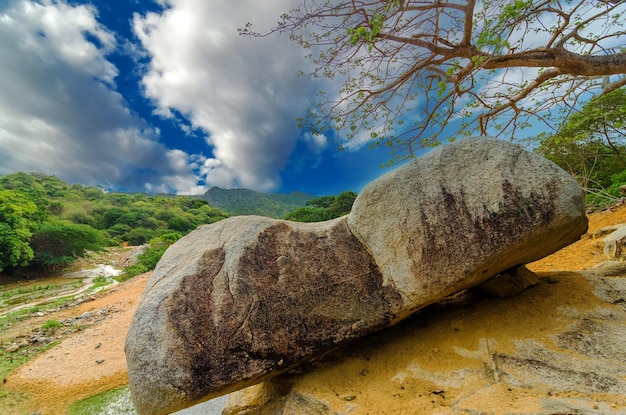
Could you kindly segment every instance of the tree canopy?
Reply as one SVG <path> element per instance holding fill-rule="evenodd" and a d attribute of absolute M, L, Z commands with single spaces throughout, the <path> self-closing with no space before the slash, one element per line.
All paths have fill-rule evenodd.
<path fill-rule="evenodd" d="M 589 193 L 588 201 L 590 205 L 605 203 L 606 198 L 623 196 L 620 187 L 626 183 L 626 87 L 611 92 L 583 105 L 580 111 L 572 113 L 563 126 L 556 134 L 544 134 L 539 137 L 539 144 L 536 151 L 557 164 L 572 175 Z"/>
<path fill-rule="evenodd" d="M 6 268 L 25 265 L 33 258 L 33 251 L 29 244 L 34 231 L 37 227 L 38 223 L 36 218 L 38 213 L 37 205 L 22 195 L 11 190 L 0 190 L 0 272 Z"/>
<path fill-rule="evenodd" d="M 293 221 L 304 222 L 318 222 L 328 220 L 349 214 L 357 194 L 352 191 L 345 191 L 336 196 L 331 195 L 327 196 L 323 196 L 307 201 L 305 207 L 298 208 L 287 214 L 284 219 Z"/>
<path fill-rule="evenodd" d="M 559 127 L 555 120 L 562 120 L 581 101 L 613 91 L 626 84 L 626 51 L 623 43 L 626 2 L 619 0 L 486 0 L 426 1 L 404 0 L 303 0 L 301 5 L 284 14 L 276 27 L 268 33 L 282 32 L 307 50 L 314 66 L 310 73 L 313 77 L 323 77 L 341 83 L 337 92 L 323 93 L 304 121 L 313 132 L 323 133 L 329 129 L 346 131 L 349 139 L 366 132 L 376 145 L 385 144 L 401 149 L 409 156 L 419 147 L 438 144 L 440 136 L 454 120 L 459 133 L 472 134 L 476 132 L 513 138 L 518 130 L 540 122 L 551 128 Z M 249 23 L 241 33 L 259 36 Z"/>

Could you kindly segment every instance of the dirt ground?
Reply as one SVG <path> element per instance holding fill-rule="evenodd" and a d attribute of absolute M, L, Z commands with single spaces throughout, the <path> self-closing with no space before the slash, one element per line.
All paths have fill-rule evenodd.
<path fill-rule="evenodd" d="M 24 415 L 38 412 L 42 415 L 55 415 L 64 413 L 66 407 L 77 400 L 120 386 L 127 384 L 126 365 L 124 351 L 124 341 L 134 312 L 150 275 L 149 273 L 141 275 L 114 287 L 96 298 L 75 308 L 64 310 L 29 320 L 23 325 L 12 329 L 14 334 L 30 332 L 34 327 L 39 327 L 50 319 L 61 320 L 107 309 L 108 316 L 99 323 L 68 337 L 59 344 L 15 371 L 6 381 L 2 388 L 28 394 L 31 398 L 13 407 L 0 404 L 0 413 L 11 415 Z"/>
<path fill-rule="evenodd" d="M 25 398 L 19 402 L 10 402 L 4 398 L 8 395 L 0 393 L 0 413 L 8 415 L 27 415 L 37 413 L 41 415 L 59 415 L 64 413 L 68 405 L 82 398 L 127 384 L 127 376 L 124 351 L 124 341 L 133 315 L 150 274 L 145 274 L 118 285 L 104 293 L 99 294 L 95 300 L 84 303 L 75 308 L 62 310 L 56 313 L 32 319 L 2 335 L 5 340 L 8 336 L 30 331 L 34 327 L 40 327 L 48 319 L 60 320 L 106 309 L 108 315 L 98 323 L 80 332 L 69 335 L 62 342 L 12 373 L 4 382 L 1 388 L 10 393 L 16 392 Z M 567 272 L 589 268 L 603 260 L 597 240 L 583 237 L 580 241 L 528 267 L 539 273 Z M 589 232 L 593 232 L 605 226 L 626 223 L 626 207 L 620 207 L 609 211 L 591 214 Z M 494 319 L 500 318 L 494 313 Z"/>

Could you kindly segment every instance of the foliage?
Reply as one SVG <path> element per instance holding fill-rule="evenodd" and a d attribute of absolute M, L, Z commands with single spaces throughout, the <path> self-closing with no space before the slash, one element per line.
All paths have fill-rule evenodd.
<path fill-rule="evenodd" d="M 258 215 L 276 218 L 280 218 L 295 209 L 304 206 L 306 202 L 314 198 L 316 196 L 301 192 L 293 192 L 289 194 L 264 194 L 247 189 L 222 189 L 217 187 L 213 187 L 203 195 L 198 197 L 207 202 L 212 206 L 222 209 L 234 215 Z"/>
<path fill-rule="evenodd" d="M 284 219 L 292 221 L 303 222 L 319 222 L 327 220 L 332 219 L 327 209 L 326 208 L 310 207 L 301 207 L 303 208 L 298 208 L 286 215 Z"/>
<path fill-rule="evenodd" d="M 38 267 L 51 270 L 60 269 L 72 263 L 76 258 L 84 256 L 87 250 L 103 250 L 106 244 L 106 241 L 101 232 L 87 225 L 81 224 L 77 224 L 67 221 L 49 221 L 43 223 L 38 230 L 34 233 L 31 243 L 34 253 L 33 264 Z"/>
<path fill-rule="evenodd" d="M 17 173 L 0 177 L 0 271 L 8 267 L 17 272 L 18 268 L 31 265 L 46 270 L 64 267 L 87 250 L 99 249 L 112 243 L 139 245 L 169 233 L 185 234 L 200 225 L 216 222 L 230 216 L 226 212 L 208 205 L 206 201 L 188 196 L 175 196 L 115 193 L 107 193 L 94 187 L 88 187 L 77 184 L 70 185 L 55 177 L 38 174 Z"/>
<path fill-rule="evenodd" d="M 38 219 L 38 210 L 36 205 L 21 194 L 11 190 L 0 190 L 0 271 L 8 267 L 13 267 L 26 265 L 33 257 L 33 251 L 29 245 L 33 230 L 37 227 Z"/>
<path fill-rule="evenodd" d="M 62 327 L 62 324 L 57 320 L 48 320 L 42 325 L 41 329 L 47 333 L 53 333 L 58 329 Z"/>
<path fill-rule="evenodd" d="M 570 173 L 589 193 L 588 201 L 591 205 L 602 204 L 604 199 L 611 203 L 613 197 L 620 197 L 619 186 L 624 184 L 622 171 L 626 170 L 626 136 L 624 128 L 626 127 L 626 89 L 621 88 L 591 101 L 587 103 L 578 111 L 572 114 L 558 133 L 540 136 L 537 151 Z"/>
<path fill-rule="evenodd" d="M 254 33 L 250 22 L 239 33 L 262 37 L 277 32 L 284 33 L 306 50 L 314 66 L 310 76 L 329 79 L 333 85 L 340 85 L 338 92 L 324 93 L 303 122 L 314 133 L 324 134 L 328 129 L 345 131 L 349 138 L 368 133 L 376 145 L 388 145 L 411 156 L 418 147 L 439 144 L 439 137 L 444 131 L 453 136 L 452 127 L 460 134 L 479 133 L 514 137 L 517 130 L 541 123 L 550 128 L 559 126 L 554 122 L 562 116 L 556 109 L 567 112 L 582 98 L 612 91 L 626 84 L 626 51 L 623 47 L 626 3 L 622 1 L 550 0 L 535 2 L 528 0 L 464 0 L 453 2 L 405 0 L 367 1 L 310 0 L 284 14 L 276 27 L 266 34 Z"/>
<path fill-rule="evenodd" d="M 152 239 L 149 246 L 138 258 L 138 263 L 125 269 L 124 275 L 119 280 L 124 280 L 137 275 L 153 270 L 169 246 L 182 237 L 177 233 L 169 233 L 157 238 Z"/>
<path fill-rule="evenodd" d="M 336 196 L 324 196 L 313 199 L 307 202 L 305 207 L 295 209 L 283 218 L 287 220 L 302 222 L 318 222 L 328 220 L 348 214 L 357 195 L 354 191 L 345 191 Z"/>

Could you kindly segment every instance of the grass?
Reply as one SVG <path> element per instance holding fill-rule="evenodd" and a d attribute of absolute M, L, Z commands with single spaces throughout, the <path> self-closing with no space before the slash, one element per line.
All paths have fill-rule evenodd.
<path fill-rule="evenodd" d="M 15 296 L 20 295 L 41 291 L 45 291 L 53 289 L 56 289 L 60 286 L 57 284 L 49 284 L 45 285 L 36 285 L 29 287 L 24 287 L 2 293 L 0 297 L 4 299 L 10 298 Z"/>
<path fill-rule="evenodd" d="M 24 317 L 38 312 L 42 309 L 38 306 L 22 309 L 5 315 L 0 318 L 0 331 L 4 331 L 14 323 Z"/>
<path fill-rule="evenodd" d="M 133 415 L 137 414 L 133 407 L 128 387 L 123 387 L 103 392 L 81 400 L 74 403 L 68 408 L 69 415 L 123 415 L 121 414 Z"/>
<path fill-rule="evenodd" d="M 62 324 L 57 320 L 47 320 L 42 327 L 42 330 L 46 332 L 54 333 L 58 328 L 62 327 Z"/>
<path fill-rule="evenodd" d="M 91 288 L 92 289 L 93 289 L 109 285 L 113 282 L 111 280 L 103 276 L 98 276 L 93 279 L 93 284 Z"/>
<path fill-rule="evenodd" d="M 10 410 L 13 414 L 15 410 L 19 410 L 21 406 L 30 399 L 30 395 L 26 393 L 18 391 L 9 391 L 5 389 L 0 389 L 0 410 Z"/>

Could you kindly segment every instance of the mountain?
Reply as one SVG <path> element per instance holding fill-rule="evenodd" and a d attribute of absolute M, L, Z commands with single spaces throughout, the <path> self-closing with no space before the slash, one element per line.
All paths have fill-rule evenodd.
<path fill-rule="evenodd" d="M 211 206 L 216 207 L 233 215 L 258 215 L 276 218 L 282 218 L 288 213 L 297 208 L 305 206 L 306 202 L 317 197 L 313 195 L 302 192 L 294 192 L 287 194 L 265 194 L 247 189 L 223 189 L 218 187 L 214 187 L 201 196 L 194 197 L 207 201 Z"/>

